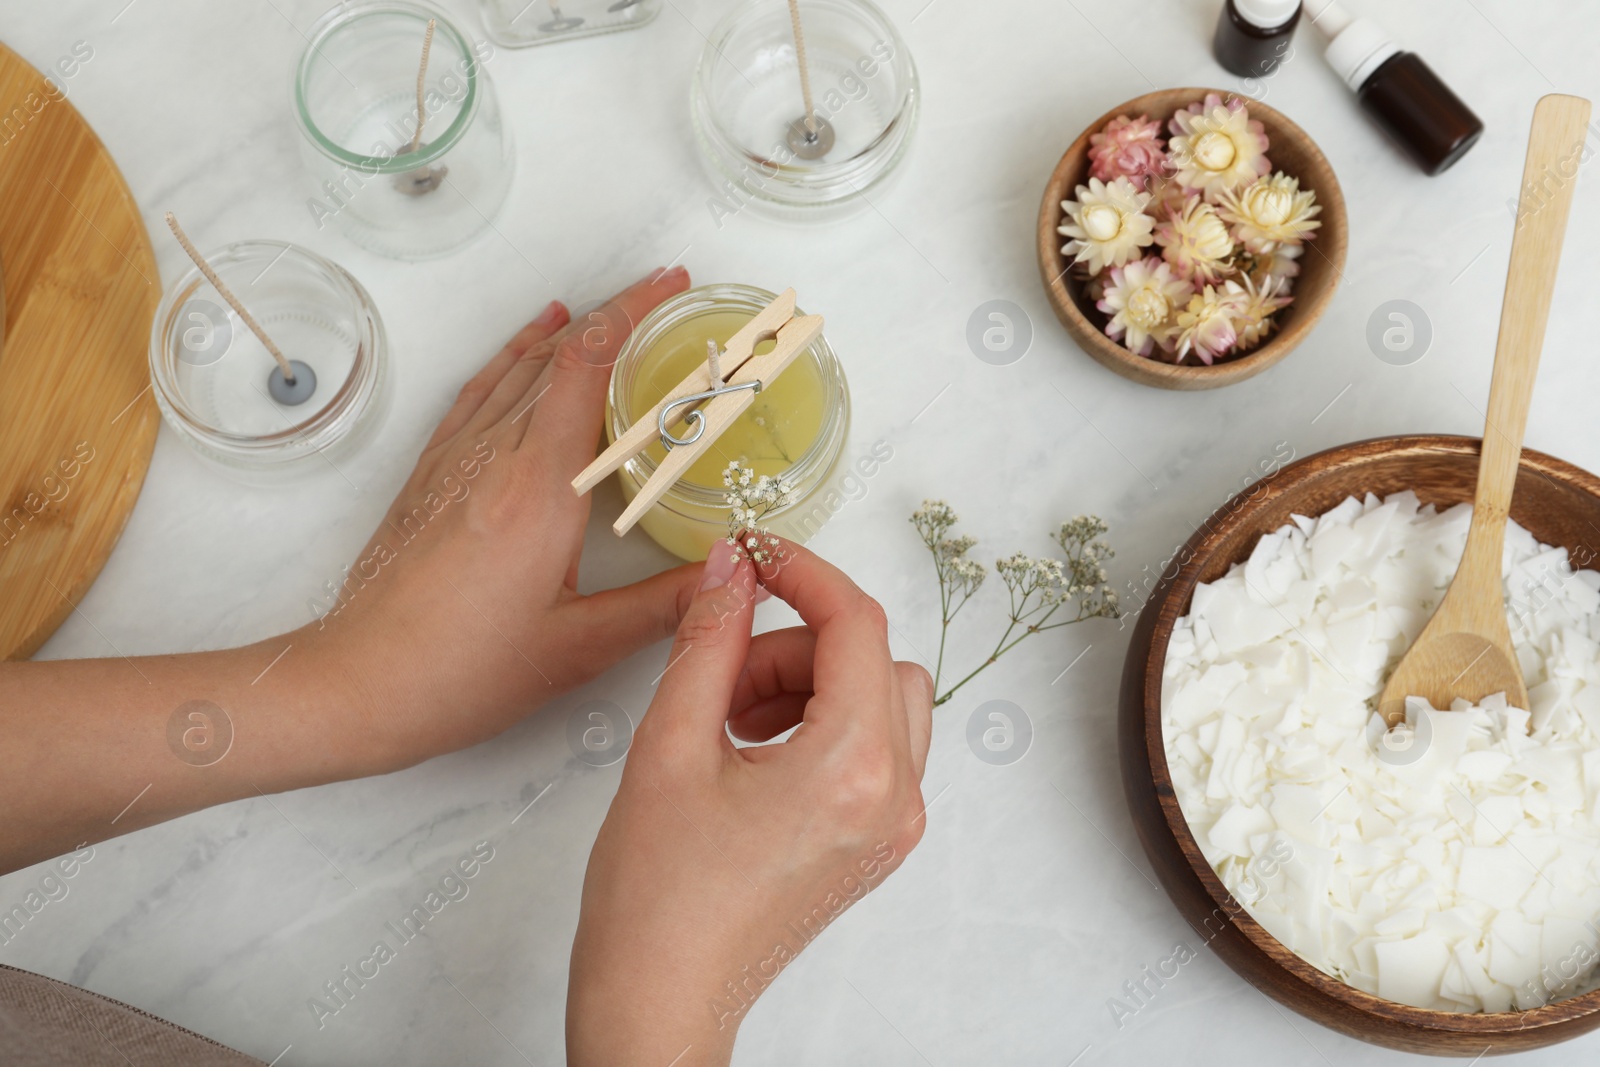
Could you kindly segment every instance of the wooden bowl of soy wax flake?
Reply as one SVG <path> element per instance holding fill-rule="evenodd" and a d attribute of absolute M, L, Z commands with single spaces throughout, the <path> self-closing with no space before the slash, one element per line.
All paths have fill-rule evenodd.
<path fill-rule="evenodd" d="M 1161 717 L 1163 671 L 1175 623 L 1190 612 L 1196 587 L 1222 577 L 1232 565 L 1246 561 L 1260 538 L 1290 522 L 1293 515 L 1319 516 L 1350 496 L 1387 495 L 1409 489 L 1441 510 L 1473 499 L 1482 442 L 1472 437 L 1418 435 L 1380 438 L 1342 446 L 1296 461 L 1236 494 L 1200 527 L 1173 559 L 1165 577 L 1141 607 L 1125 660 L 1119 705 L 1119 754 L 1125 794 L 1141 843 L 1161 883 L 1185 919 L 1232 969 L 1269 997 L 1319 1023 L 1360 1040 L 1409 1052 L 1465 1057 L 1525 1051 L 1567 1040 L 1600 1026 L 1600 989 L 1524 1011 L 1460 1013 L 1412 1007 L 1365 993 L 1320 970 L 1280 943 L 1233 897 L 1203 855 L 1178 803 L 1167 759 Z M 1541 543 L 1566 548 L 1574 568 L 1592 567 L 1600 556 L 1600 478 L 1558 459 L 1524 448 L 1510 515 Z"/>

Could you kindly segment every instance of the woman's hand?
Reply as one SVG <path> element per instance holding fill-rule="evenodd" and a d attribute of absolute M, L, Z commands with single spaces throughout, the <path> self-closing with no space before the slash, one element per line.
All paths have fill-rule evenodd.
<path fill-rule="evenodd" d="M 930 736 L 931 680 L 921 666 L 892 660 L 882 609 L 842 573 L 801 547 L 783 544 L 778 565 L 760 584 L 796 609 L 806 625 L 750 637 L 757 578 L 749 562 L 732 563 L 732 548 L 719 543 L 707 563 L 703 581 L 681 625 L 656 697 L 636 734 L 618 792 L 591 854 L 571 965 L 567 1022 L 569 1060 L 575 1067 L 726 1064 L 748 1006 L 825 926 L 895 869 L 920 839 L 925 821 L 920 787 Z M 799 729 L 783 744 L 737 749 L 726 736 L 729 726 L 743 740 L 766 741 L 797 724 Z"/>
<path fill-rule="evenodd" d="M 390 765 L 401 766 L 493 736 L 555 696 L 587 681 L 648 644 L 671 637 L 694 592 L 700 568 L 686 565 L 629 587 L 583 596 L 575 588 L 590 498 L 576 496 L 569 483 L 594 458 L 603 423 L 610 371 L 633 326 L 661 301 L 687 288 L 686 270 L 656 271 L 578 322 L 568 322 L 566 309 L 555 303 L 517 335 L 465 388 L 422 452 L 416 469 L 354 567 L 329 615 L 305 631 L 365 690 L 374 715 L 371 734 Z"/>
<path fill-rule="evenodd" d="M 626 588 L 581 597 L 575 583 L 590 499 L 575 496 L 569 482 L 593 458 L 602 426 L 610 369 L 634 323 L 689 283 L 686 271 L 654 272 L 578 323 L 557 303 L 517 335 L 466 387 L 421 454 L 417 467 L 371 542 L 357 558 L 328 616 L 294 633 L 242 648 L 178 656 L 0 664 L 0 812 L 0 873 L 220 802 L 392 770 L 492 737 L 550 699 L 675 630 L 698 585 L 699 566 L 682 567 Z"/>

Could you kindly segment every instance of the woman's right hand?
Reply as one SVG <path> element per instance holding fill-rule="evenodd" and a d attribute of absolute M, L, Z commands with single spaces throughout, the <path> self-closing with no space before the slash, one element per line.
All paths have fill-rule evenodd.
<path fill-rule="evenodd" d="M 891 658 L 882 608 L 841 572 L 803 548 L 786 543 L 760 585 L 795 608 L 806 625 L 750 636 L 758 580 L 753 566 L 720 541 L 707 562 L 702 586 L 684 618 L 656 696 L 635 737 L 622 781 L 591 854 L 571 966 L 567 1022 L 569 1062 L 578 1066 L 727 1064 L 737 1028 L 755 999 L 825 926 L 893 871 L 920 839 L 925 821 L 920 785 L 931 732 L 932 681 L 923 667 Z M 798 724 L 800 728 L 783 744 L 738 749 L 728 738 L 729 728 L 744 741 L 767 741 Z"/>

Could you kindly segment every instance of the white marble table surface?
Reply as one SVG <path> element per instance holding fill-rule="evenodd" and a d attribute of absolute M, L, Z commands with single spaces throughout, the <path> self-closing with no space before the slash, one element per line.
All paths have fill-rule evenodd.
<path fill-rule="evenodd" d="M 1059 519 L 1092 510 L 1113 523 L 1117 583 L 1139 582 L 1266 458 L 1398 431 L 1479 432 L 1530 110 L 1550 90 L 1600 97 L 1600 9 L 1512 0 L 1356 1 L 1444 73 L 1487 122 L 1485 139 L 1445 177 L 1424 178 L 1365 120 L 1303 26 L 1297 56 L 1266 86 L 1267 98 L 1316 137 L 1342 179 L 1352 238 L 1344 281 L 1318 329 L 1282 366 L 1237 387 L 1197 395 L 1157 391 L 1115 377 L 1083 356 L 1051 316 L 1036 274 L 1032 241 L 1040 190 L 1061 149 L 1106 107 L 1156 87 L 1237 84 L 1208 51 L 1216 0 L 886 0 L 921 69 L 924 113 L 902 181 L 867 214 L 831 227 L 797 230 L 744 213 L 717 227 L 691 138 L 686 88 L 704 38 L 730 0 L 674 0 L 647 29 L 548 48 L 498 52 L 489 68 L 516 131 L 519 175 L 497 230 L 446 260 L 416 266 L 379 259 L 312 224 L 289 110 L 288 73 L 324 0 L 4 0 L 0 39 L 43 68 L 85 40 L 95 53 L 66 88 L 120 163 L 152 233 L 172 208 L 205 246 L 248 237 L 288 238 L 339 259 L 369 287 L 389 325 L 399 389 L 382 439 L 343 468 L 360 490 L 329 474 L 287 490 L 245 490 L 209 471 L 163 427 L 143 495 L 100 580 L 41 655 L 70 658 L 196 650 L 250 641 L 306 623 L 309 600 L 355 556 L 458 384 L 547 299 L 601 297 L 658 263 L 684 261 L 697 279 L 796 287 L 844 357 L 856 401 L 851 454 L 887 438 L 895 456 L 813 543 L 886 603 L 904 658 L 934 646 L 932 575 L 905 517 L 925 495 L 949 497 L 988 558 L 1020 548 L 1042 554 Z M 389 777 L 239 802 L 109 841 L 0 958 L 114 996 L 279 1064 L 561 1063 L 566 966 L 585 859 L 620 772 L 576 761 L 564 740 L 567 715 L 585 699 L 613 700 L 638 718 L 665 659 L 657 646 L 493 741 Z M 1301 1062 L 1392 1064 L 1406 1057 L 1355 1042 L 1277 1008 L 1206 951 L 1120 1027 L 1107 1004 L 1141 969 L 1198 940 L 1150 877 L 1124 805 L 1115 755 L 1115 699 L 1127 631 L 1097 622 L 1036 638 L 938 712 L 925 789 L 933 804 L 926 838 L 901 871 L 810 948 L 750 1013 L 737 1063 L 886 1065 Z M 1600 471 L 1592 398 L 1600 193 L 1589 175 L 1579 185 L 1528 437 L 1530 445 Z M 446 865 L 485 838 L 496 858 L 400 958 L 319 1029 L 307 1001 L 421 898 Z M 1010 367 L 981 363 L 963 339 L 969 314 L 995 297 L 1021 304 L 1035 327 L 1031 351 Z M 1378 361 L 1364 340 L 1368 315 L 1391 298 L 1420 304 L 1435 330 L 1429 354 L 1403 368 Z M 1027 757 L 1005 767 L 980 762 L 965 742 L 968 715 L 991 698 L 1020 705 L 1036 731 Z M 669 560 L 644 537 L 616 541 L 597 517 L 582 574 L 588 588 L 644 576 Z M 957 662 L 979 655 L 997 610 L 991 601 L 953 639 Z M 1520 1061 L 1553 1065 L 1600 1053 L 1598 1034 Z M 0 906 L 16 904 L 44 872 L 34 868 L 0 878 Z M 177 276 L 182 252 L 156 240 L 163 279 Z M 450 0 L 462 24 L 482 34 L 469 0 Z"/>

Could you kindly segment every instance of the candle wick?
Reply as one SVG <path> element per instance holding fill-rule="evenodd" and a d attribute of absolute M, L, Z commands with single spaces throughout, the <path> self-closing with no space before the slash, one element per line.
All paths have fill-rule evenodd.
<path fill-rule="evenodd" d="M 721 388 L 724 383 L 721 369 L 720 354 L 717 342 L 713 339 L 708 339 L 707 344 L 708 363 L 712 389 Z"/>
<path fill-rule="evenodd" d="M 165 220 L 178 242 L 207 280 L 261 342 L 277 362 L 288 384 L 293 385 L 296 380 L 291 364 L 233 292 L 220 278 L 194 245 L 183 230 L 172 212 L 166 212 Z"/>
<path fill-rule="evenodd" d="M 407 150 L 407 154 L 417 151 L 420 147 L 425 117 L 424 82 L 429 60 L 431 45 L 435 30 L 436 20 L 430 17 L 426 27 L 416 84 L 417 122 L 413 137 Z"/>
<path fill-rule="evenodd" d="M 795 43 L 799 75 L 805 110 L 805 126 L 809 138 L 815 138 L 818 132 L 809 74 L 805 45 L 798 0 L 788 0 Z"/>

